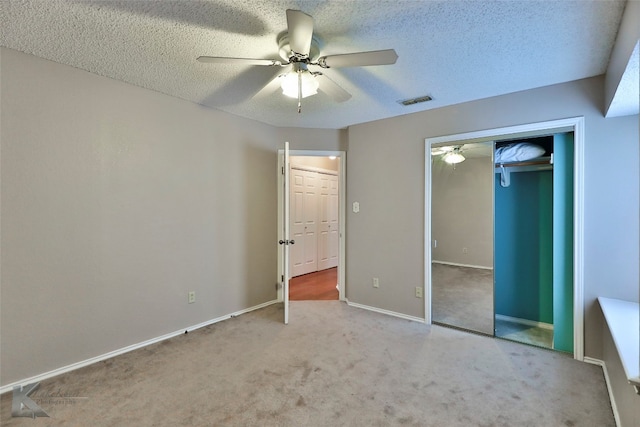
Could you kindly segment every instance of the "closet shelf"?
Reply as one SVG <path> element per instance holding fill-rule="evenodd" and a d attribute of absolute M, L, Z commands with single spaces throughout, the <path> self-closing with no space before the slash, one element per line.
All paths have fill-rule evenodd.
<path fill-rule="evenodd" d="M 508 168 L 509 172 L 527 172 L 536 171 L 553 170 L 553 159 L 552 155 L 547 157 L 540 157 L 525 161 L 512 162 L 498 163 L 495 164 L 495 173 L 502 173 L 502 167 Z"/>

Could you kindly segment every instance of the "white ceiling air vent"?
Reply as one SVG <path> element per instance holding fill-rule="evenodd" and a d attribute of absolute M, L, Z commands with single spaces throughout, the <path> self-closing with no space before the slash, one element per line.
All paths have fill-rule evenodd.
<path fill-rule="evenodd" d="M 432 96 L 426 95 L 424 96 L 418 97 L 416 98 L 398 101 L 401 104 L 405 106 L 413 105 L 419 103 L 430 101 L 432 100 Z"/>

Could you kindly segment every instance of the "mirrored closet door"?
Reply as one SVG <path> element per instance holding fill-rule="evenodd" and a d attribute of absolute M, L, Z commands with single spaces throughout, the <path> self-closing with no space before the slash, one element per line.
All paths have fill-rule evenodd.
<path fill-rule="evenodd" d="M 432 283 L 432 322 L 439 323 L 494 336 L 494 246 L 494 181 L 493 142 L 482 142 L 432 147 L 431 187 Z"/>

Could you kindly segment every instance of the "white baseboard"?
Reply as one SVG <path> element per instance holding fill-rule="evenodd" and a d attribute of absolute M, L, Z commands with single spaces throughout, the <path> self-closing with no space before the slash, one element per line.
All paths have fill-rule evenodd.
<path fill-rule="evenodd" d="M 474 265 L 458 263 L 444 261 L 432 260 L 432 263 L 439 264 L 454 266 L 472 268 L 488 270 L 493 270 L 493 267 L 482 266 L 478 265 Z"/>
<path fill-rule="evenodd" d="M 365 305 L 360 304 L 351 302 L 346 300 L 347 304 L 353 307 L 367 310 L 404 319 L 421 323 L 425 323 L 425 319 L 404 314 L 387 310 Z"/>
<path fill-rule="evenodd" d="M 541 322 L 534 321 L 526 319 L 518 318 L 497 314 L 495 314 L 496 320 L 501 320 L 520 324 L 533 327 L 538 327 L 549 330 L 553 330 L 554 328 L 552 324 Z"/>
<path fill-rule="evenodd" d="M 14 382 L 0 387 L 0 394 L 10 391 L 16 386 L 28 384 L 45 380 L 95 363 L 162 341 L 209 325 L 259 309 L 263 308 L 278 302 L 277 300 L 267 302 L 210 320 L 194 325 L 157 337 L 125 347 L 97 356 L 59 368 L 37 375 Z"/>
<path fill-rule="evenodd" d="M 606 363 L 602 360 L 584 356 L 583 360 L 584 362 L 600 366 L 603 370 L 604 375 L 607 388 L 614 417 L 616 424 L 616 426 L 621 427 L 621 423 L 619 413 L 616 405 L 615 400 L 610 382 L 610 380 L 606 366 Z"/>

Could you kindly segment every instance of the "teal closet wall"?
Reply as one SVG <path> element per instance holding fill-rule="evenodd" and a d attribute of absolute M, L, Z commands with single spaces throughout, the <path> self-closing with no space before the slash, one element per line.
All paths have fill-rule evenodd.
<path fill-rule="evenodd" d="M 496 175 L 495 186 L 495 206 L 494 245 L 495 314 L 552 324 L 554 320 L 553 305 L 553 176 L 551 170 L 535 172 L 519 172 L 510 174 L 511 182 L 509 187 L 501 187 L 500 182 L 500 175 Z"/>
<path fill-rule="evenodd" d="M 574 279 L 573 270 L 573 217 L 574 153 L 573 133 L 554 135 L 554 171 L 553 188 L 554 198 L 553 223 L 554 227 L 553 244 L 553 298 L 554 348 L 558 350 L 573 353 L 573 283 Z"/>
<path fill-rule="evenodd" d="M 573 227 L 574 147 L 573 132 L 553 135 L 553 146 L 554 160 L 553 171 L 511 173 L 511 185 L 505 188 L 500 185 L 500 176 L 496 174 L 495 187 L 495 230 L 494 234 L 495 314 L 553 324 L 554 328 L 553 346 L 556 350 L 573 353 L 573 291 L 574 273 L 573 251 L 574 231 Z"/>

